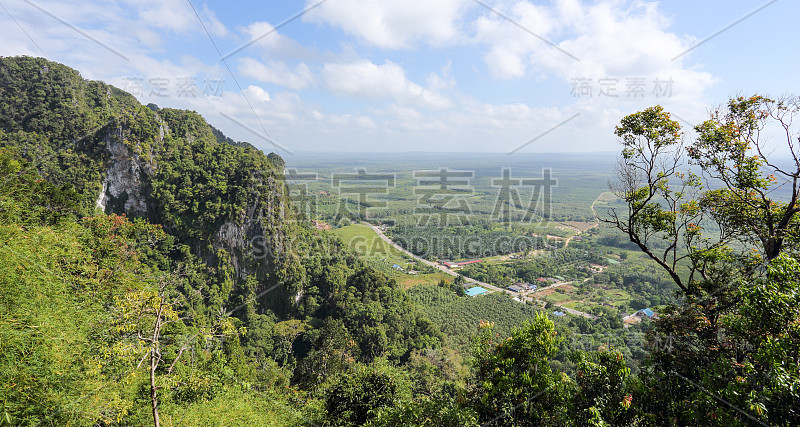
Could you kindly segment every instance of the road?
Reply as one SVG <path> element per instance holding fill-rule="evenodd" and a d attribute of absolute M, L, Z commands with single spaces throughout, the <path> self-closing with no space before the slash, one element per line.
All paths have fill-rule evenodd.
<path fill-rule="evenodd" d="M 573 281 L 571 282 L 558 282 L 546 287 L 536 289 L 536 290 L 523 293 L 524 297 L 528 300 L 535 300 L 532 296 L 540 292 L 559 287 L 572 284 L 575 282 Z M 559 307 L 563 310 L 574 315 L 585 317 L 591 319 L 597 319 L 597 316 L 591 315 L 591 314 L 576 310 L 565 307 Z M 590 277 L 583 280 L 585 282 L 590 280 Z"/>
<path fill-rule="evenodd" d="M 590 208 L 594 215 L 596 219 L 593 225 L 585 230 L 581 231 L 580 230 L 574 235 L 566 239 L 564 247 L 568 247 L 571 240 L 576 237 L 582 233 L 587 231 L 598 226 L 599 226 L 599 220 L 595 209 L 595 205 L 599 200 L 606 192 L 603 192 L 594 200 L 590 207 Z"/>
<path fill-rule="evenodd" d="M 370 223 L 362 222 L 362 224 L 369 226 L 375 231 L 382 240 L 404 254 L 424 264 L 435 268 L 443 272 L 453 276 L 458 276 L 460 273 L 435 262 L 422 258 L 412 253 L 396 243 L 386 236 L 380 228 Z M 528 295 L 521 294 L 505 289 L 465 276 L 463 277 L 469 281 L 477 284 L 477 285 L 495 292 L 503 292 L 515 297 L 519 298 L 523 301 L 530 301 L 535 303 L 538 301 Z M 563 307 L 562 310 L 574 315 L 592 319 L 597 319 L 597 317 L 588 313 Z M 565 285 L 572 282 L 560 282 L 542 289 L 543 290 Z"/>
<path fill-rule="evenodd" d="M 457 276 L 461 274 L 440 264 L 420 257 L 407 250 L 393 241 L 384 234 L 380 227 L 364 222 L 362 224 L 370 226 L 380 237 L 383 240 L 390 245 L 404 254 L 424 264 L 435 268 L 443 272 L 453 276 Z M 474 282 L 478 285 L 491 290 L 507 293 L 511 295 L 517 295 L 511 291 L 503 289 L 493 285 L 463 276 L 469 281 Z"/>
<path fill-rule="evenodd" d="M 535 290 L 522 293 L 527 296 L 530 295 L 551 289 L 571 284 L 574 282 L 570 281 L 568 282 L 560 282 L 554 283 L 551 285 L 539 288 Z"/>

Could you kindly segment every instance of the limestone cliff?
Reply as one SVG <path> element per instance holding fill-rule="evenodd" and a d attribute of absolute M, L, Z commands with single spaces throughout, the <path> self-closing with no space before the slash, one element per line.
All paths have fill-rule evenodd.
<path fill-rule="evenodd" d="M 279 280 L 275 277 L 277 246 L 291 237 L 287 218 L 290 214 L 283 178 L 283 160 L 276 154 L 266 155 L 249 144 L 233 141 L 211 126 L 196 112 L 142 105 L 132 95 L 104 83 L 85 80 L 74 69 L 40 58 L 0 58 L 0 147 L 11 147 L 36 164 L 43 176 L 55 183 L 73 185 L 83 199 L 83 215 L 93 215 L 96 210 L 143 218 L 158 224 L 175 237 L 177 245 L 186 245 L 218 275 L 231 268 L 234 282 L 241 282 L 254 273 L 263 287 Z"/>

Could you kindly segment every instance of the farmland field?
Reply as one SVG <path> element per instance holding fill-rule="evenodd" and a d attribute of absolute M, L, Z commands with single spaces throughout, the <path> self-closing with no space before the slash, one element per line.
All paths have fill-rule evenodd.
<path fill-rule="evenodd" d="M 308 216 L 339 226 L 362 220 L 389 225 L 387 233 L 399 244 L 414 253 L 429 259 L 459 259 L 496 256 L 539 250 L 548 245 L 561 245 L 568 238 L 593 226 L 595 218 L 591 208 L 593 202 L 606 191 L 615 156 L 609 154 L 587 155 L 540 154 L 536 155 L 418 154 L 374 154 L 369 156 L 349 154 L 297 155 L 287 158 L 287 182 L 300 210 Z"/>
<path fill-rule="evenodd" d="M 334 233 L 360 255 L 364 256 L 383 257 L 394 263 L 401 264 L 408 261 L 407 257 L 399 251 L 381 239 L 369 226 L 361 224 L 354 224 L 342 227 L 333 230 Z"/>
<path fill-rule="evenodd" d="M 312 218 L 333 225 L 332 231 L 358 254 L 366 264 L 384 273 L 406 289 L 455 281 L 453 276 L 418 263 L 386 243 L 362 220 L 380 225 L 387 237 L 419 256 L 434 261 L 442 259 L 459 260 L 480 258 L 483 262 L 458 270 L 464 276 L 505 288 L 516 282 L 565 281 L 573 284 L 530 294 L 539 307 L 547 303 L 588 313 L 600 313 L 606 309 L 623 312 L 671 301 L 671 291 L 651 263 L 621 234 L 598 223 L 594 214 L 603 215 L 608 208 L 623 206 L 607 187 L 612 175 L 615 156 L 610 154 L 576 155 L 420 154 L 416 153 L 359 155 L 349 154 L 308 155 L 301 153 L 287 158 L 287 183 L 301 211 Z M 548 173 L 551 181 L 549 207 L 531 204 L 536 198 L 536 186 L 515 185 L 524 181 L 541 183 Z M 539 202 L 545 202 L 543 185 L 538 191 Z M 434 204 L 435 197 L 443 197 L 448 203 Z"/>
<path fill-rule="evenodd" d="M 361 224 L 352 224 L 332 230 L 336 235 L 373 267 L 385 273 L 396 280 L 398 284 L 405 288 L 421 284 L 435 284 L 442 280 L 450 284 L 454 280 L 453 276 L 437 271 L 430 271 L 431 269 L 414 261 L 381 239 L 369 226 Z M 402 270 L 394 268 L 395 264 L 403 269 Z M 413 274 L 408 271 L 418 272 Z"/>
<path fill-rule="evenodd" d="M 541 208 L 536 211 L 537 216 L 525 222 L 540 222 L 542 214 L 548 215 L 552 221 L 590 222 L 595 220 L 590 208 L 593 201 L 608 189 L 608 182 L 613 172 L 615 154 L 516 154 L 511 156 L 499 154 L 440 154 L 434 153 L 372 154 L 368 155 L 331 153 L 313 155 L 300 153 L 286 158 L 288 183 L 296 195 L 304 195 L 316 208 L 316 214 L 323 218 L 331 218 L 348 213 L 361 214 L 371 219 L 394 221 L 423 220 L 432 213 L 424 208 L 431 208 L 430 203 L 424 203 L 425 192 L 435 186 L 445 186 L 452 191 L 448 204 L 433 206 L 440 209 L 431 221 L 440 219 L 441 210 L 453 218 L 445 218 L 454 223 L 464 220 L 479 224 L 506 218 L 511 222 L 518 222 L 524 218 L 524 208 L 530 207 L 531 196 L 537 185 L 516 180 L 538 180 L 541 188 L 552 187 L 552 207 L 546 213 Z M 369 190 L 363 196 L 357 185 L 368 183 Z M 340 198 L 347 200 L 343 205 L 339 203 Z M 511 200 L 515 206 L 504 202 Z"/>

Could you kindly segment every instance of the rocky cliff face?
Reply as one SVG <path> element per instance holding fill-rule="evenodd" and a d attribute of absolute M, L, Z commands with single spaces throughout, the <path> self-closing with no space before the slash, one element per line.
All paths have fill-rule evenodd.
<path fill-rule="evenodd" d="M 103 180 L 102 189 L 97 200 L 97 207 L 104 212 L 109 212 L 115 210 L 120 210 L 135 216 L 144 216 L 148 210 L 147 200 L 143 191 L 142 179 L 146 169 L 151 169 L 151 165 L 145 164 L 139 155 L 122 143 L 109 139 L 106 146 L 111 158 Z M 121 205 L 121 209 L 112 209 L 112 205 Z"/>
<path fill-rule="evenodd" d="M 245 190 L 252 195 L 238 215 L 227 216 L 208 233 L 193 241 L 187 241 L 201 259 L 210 266 L 231 265 L 237 282 L 245 279 L 255 273 L 262 278 L 267 277 L 272 255 L 276 252 L 275 246 L 284 239 L 282 225 L 288 209 L 282 178 L 272 171 L 263 175 L 258 171 L 254 175 L 252 187 Z M 145 217 L 157 223 L 160 216 L 154 210 L 161 209 L 162 201 L 154 199 L 149 190 L 159 170 L 157 161 L 159 150 L 163 150 L 164 138 L 170 135 L 169 127 L 158 115 L 159 134 L 155 145 L 156 149 L 149 151 L 145 157 L 132 148 L 133 144 L 123 138 L 127 132 L 121 128 L 104 138 L 108 155 L 108 165 L 103 177 L 102 188 L 97 200 L 97 207 L 107 213 L 127 214 L 132 217 Z M 185 139 L 189 145 L 196 139 L 196 135 L 187 135 Z M 169 228 L 171 224 L 163 224 Z M 194 183 L 186 182 L 190 186 Z"/>
<path fill-rule="evenodd" d="M 91 215 L 97 210 L 143 218 L 162 225 L 181 245 L 186 245 L 217 274 L 231 267 L 235 282 L 254 274 L 268 286 L 276 261 L 270 258 L 276 244 L 287 239 L 285 190 L 282 176 L 283 160 L 275 154 L 266 155 L 248 144 L 233 141 L 211 126 L 196 112 L 141 105 L 132 95 L 104 83 L 84 80 L 76 70 L 41 58 L 0 58 L 0 148 L 9 147 L 35 163 L 43 176 L 57 184 L 72 184 L 82 197 L 81 214 Z"/>
<path fill-rule="evenodd" d="M 148 212 L 147 196 L 145 186 L 147 175 L 151 175 L 155 167 L 152 148 L 147 152 L 149 160 L 143 159 L 142 155 L 131 148 L 130 142 L 125 140 L 126 132 L 120 127 L 103 138 L 109 156 L 108 167 L 105 172 L 101 191 L 96 201 L 97 208 L 104 212 L 121 211 L 136 216 L 145 216 Z M 165 133 L 169 131 L 165 123 L 156 115 L 158 130 L 157 146 L 163 146 Z"/>

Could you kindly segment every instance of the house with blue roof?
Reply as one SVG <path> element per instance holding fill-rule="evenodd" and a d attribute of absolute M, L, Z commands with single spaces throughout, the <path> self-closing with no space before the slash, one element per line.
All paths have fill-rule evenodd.
<path fill-rule="evenodd" d="M 475 287 L 470 288 L 465 291 L 468 296 L 475 296 L 487 293 L 489 292 L 488 290 L 479 286 L 475 286 Z"/>

